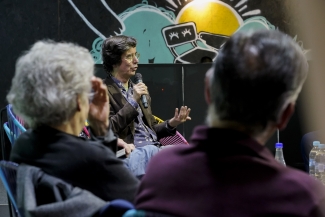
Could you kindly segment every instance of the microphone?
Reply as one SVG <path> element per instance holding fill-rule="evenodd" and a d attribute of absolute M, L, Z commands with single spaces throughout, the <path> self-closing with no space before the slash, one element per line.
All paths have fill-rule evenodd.
<path fill-rule="evenodd" d="M 141 83 L 143 82 L 142 79 L 142 75 L 140 73 L 136 73 L 135 76 L 135 84 Z M 144 107 L 144 108 L 148 108 L 148 104 L 147 99 L 145 96 L 146 95 L 141 95 L 141 100 Z"/>

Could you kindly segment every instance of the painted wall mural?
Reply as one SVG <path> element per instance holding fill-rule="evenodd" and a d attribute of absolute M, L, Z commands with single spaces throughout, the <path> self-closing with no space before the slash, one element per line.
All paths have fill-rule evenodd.
<path fill-rule="evenodd" d="M 71 6 L 84 22 L 98 37 L 94 39 L 90 51 L 96 63 L 102 63 L 101 56 L 101 45 L 104 39 L 112 35 L 118 35 L 122 34 L 135 37 L 138 41 L 137 51 L 141 54 L 140 63 L 199 63 L 202 57 L 208 57 L 214 60 L 217 56 L 219 50 L 230 36 L 236 32 L 241 31 L 249 31 L 261 29 L 276 29 L 277 27 L 268 21 L 267 17 L 263 17 L 261 9 L 248 7 L 247 3 L 254 0 L 175 0 L 157 1 L 153 3 L 143 0 L 142 2 L 126 8 L 121 13 L 117 13 L 106 0 L 91 0 L 101 2 L 102 8 L 114 18 L 114 22 L 106 29 L 97 24 L 97 26 L 88 19 L 89 16 L 94 16 L 94 14 L 90 14 L 85 10 L 80 9 L 81 1 L 77 0 L 68 0 Z"/>

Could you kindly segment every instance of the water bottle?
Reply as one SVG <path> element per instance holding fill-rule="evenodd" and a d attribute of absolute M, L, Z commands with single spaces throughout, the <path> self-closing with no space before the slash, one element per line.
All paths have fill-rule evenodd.
<path fill-rule="evenodd" d="M 275 155 L 275 160 L 277 160 L 277 161 L 285 166 L 286 166 L 286 165 L 283 155 L 283 143 L 276 143 L 275 146 L 276 150 Z"/>
<path fill-rule="evenodd" d="M 310 176 L 315 178 L 315 163 L 316 153 L 318 152 L 319 148 L 319 146 L 320 142 L 318 141 L 313 141 L 313 147 L 310 152 L 309 157 L 309 174 Z"/>
<path fill-rule="evenodd" d="M 316 154 L 315 161 L 315 178 L 320 181 L 324 183 L 322 184 L 325 184 L 325 144 L 319 144 L 319 149 Z"/>

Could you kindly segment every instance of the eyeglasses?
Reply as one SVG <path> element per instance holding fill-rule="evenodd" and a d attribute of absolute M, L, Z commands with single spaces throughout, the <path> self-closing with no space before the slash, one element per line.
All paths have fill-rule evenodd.
<path fill-rule="evenodd" d="M 128 62 L 132 62 L 136 56 L 137 60 L 139 60 L 140 56 L 140 53 L 136 53 L 134 54 L 130 54 L 125 57 L 125 58 Z"/>

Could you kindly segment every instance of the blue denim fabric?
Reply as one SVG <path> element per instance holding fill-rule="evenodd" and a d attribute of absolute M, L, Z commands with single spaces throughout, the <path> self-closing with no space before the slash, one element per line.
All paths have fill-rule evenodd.
<path fill-rule="evenodd" d="M 124 163 L 127 168 L 136 176 L 140 176 L 145 174 L 146 168 L 149 161 L 152 157 L 154 155 L 160 151 L 161 149 L 154 145 L 145 145 L 147 146 L 139 147 L 133 150 L 128 158 L 124 159 Z"/>

